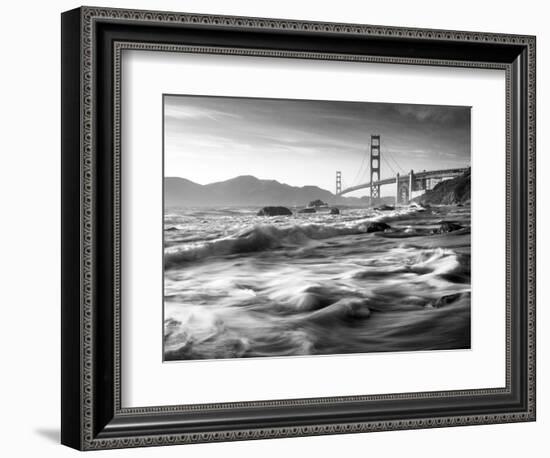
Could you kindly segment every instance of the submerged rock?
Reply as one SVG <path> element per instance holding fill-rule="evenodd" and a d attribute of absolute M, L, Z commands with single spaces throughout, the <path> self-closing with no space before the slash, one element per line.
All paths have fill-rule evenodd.
<path fill-rule="evenodd" d="M 433 230 L 434 233 L 437 234 L 447 233 L 463 229 L 463 228 L 464 227 L 459 224 L 452 222 L 442 222 L 439 228 Z"/>
<path fill-rule="evenodd" d="M 364 300 L 358 299 L 356 300 L 350 300 L 345 304 L 346 306 L 345 310 L 346 314 L 349 318 L 362 318 L 362 319 L 370 317 L 371 311 L 366 304 Z"/>
<path fill-rule="evenodd" d="M 346 321 L 362 319 L 366 319 L 370 317 L 371 311 L 368 306 L 368 302 L 364 299 L 358 298 L 344 298 L 318 309 L 307 315 L 305 318 L 309 323 L 313 321 L 320 323 L 329 323 L 330 325 L 334 325 L 335 320 L 344 320 Z"/>
<path fill-rule="evenodd" d="M 380 206 L 374 208 L 374 210 L 381 211 L 390 211 L 395 209 L 395 207 L 394 206 L 386 205 L 388 204 L 384 204 Z"/>
<path fill-rule="evenodd" d="M 298 213 L 316 213 L 316 209 L 315 208 L 307 207 L 306 208 L 299 210 Z"/>
<path fill-rule="evenodd" d="M 292 215 L 292 214 L 291 210 L 285 207 L 281 206 L 266 206 L 261 209 L 257 214 L 257 216 L 287 216 Z"/>
<path fill-rule="evenodd" d="M 334 207 L 330 209 L 330 214 L 333 215 L 338 215 L 340 214 L 340 210 L 338 208 Z"/>
<path fill-rule="evenodd" d="M 455 293 L 453 294 L 446 295 L 439 297 L 436 301 L 431 304 L 433 308 L 440 308 L 456 301 L 461 298 L 463 294 L 461 293 Z"/>
<path fill-rule="evenodd" d="M 383 222 L 372 222 L 367 225 L 366 231 L 367 233 L 378 232 L 382 232 L 391 229 L 391 226 Z"/>

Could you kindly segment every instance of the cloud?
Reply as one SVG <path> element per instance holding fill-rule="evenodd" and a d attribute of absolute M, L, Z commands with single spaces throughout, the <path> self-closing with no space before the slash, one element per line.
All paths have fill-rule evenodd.
<path fill-rule="evenodd" d="M 395 104 L 397 105 L 391 105 L 391 109 L 395 110 L 399 116 L 414 122 L 419 123 L 454 126 L 463 125 L 469 117 L 469 107 L 443 106 L 417 105 Z"/>
<path fill-rule="evenodd" d="M 164 107 L 164 115 L 166 120 L 182 121 L 207 119 L 214 121 L 218 121 L 224 118 L 239 118 L 234 113 L 230 113 L 226 111 L 217 110 L 208 108 L 204 108 L 196 106 L 188 106 L 180 104 L 176 104 L 167 102 Z"/>
<path fill-rule="evenodd" d="M 225 174 L 250 174 L 289 182 L 289 174 L 293 174 L 294 185 L 332 183 L 334 170 L 342 170 L 347 177 L 356 175 L 364 156 L 369 153 L 370 134 L 382 134 L 382 152 L 394 169 L 427 169 L 470 164 L 470 108 L 466 107 L 321 101 L 188 96 L 166 96 L 165 101 L 165 138 L 167 174 L 181 176 L 203 183 L 230 177 Z M 393 170 L 383 170 L 383 176 Z"/>

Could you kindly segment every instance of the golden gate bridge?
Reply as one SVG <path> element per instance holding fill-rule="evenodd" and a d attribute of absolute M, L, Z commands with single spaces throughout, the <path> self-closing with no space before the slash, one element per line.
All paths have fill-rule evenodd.
<path fill-rule="evenodd" d="M 468 170 L 468 167 L 443 169 L 416 172 L 412 170 L 402 173 L 396 172 L 390 164 L 386 162 L 389 167 L 395 175 L 393 177 L 381 179 L 380 173 L 381 159 L 381 146 L 380 135 L 371 135 L 370 152 L 369 158 L 370 162 L 369 172 L 370 181 L 347 187 L 342 188 L 342 176 L 341 171 L 336 171 L 336 195 L 340 196 L 357 190 L 370 188 L 370 194 L 371 202 L 377 201 L 380 197 L 380 187 L 386 185 L 393 185 L 395 190 L 395 200 L 396 204 L 407 204 L 412 198 L 413 191 L 425 191 L 433 188 L 435 184 L 444 179 L 453 178 L 461 175 Z M 392 158 L 395 164 L 400 168 L 399 164 Z M 363 165 L 362 163 L 358 175 L 361 171 Z"/>

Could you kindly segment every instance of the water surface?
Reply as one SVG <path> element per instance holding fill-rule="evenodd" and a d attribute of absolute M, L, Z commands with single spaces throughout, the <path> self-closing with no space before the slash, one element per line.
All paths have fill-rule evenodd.
<path fill-rule="evenodd" d="M 454 349 L 470 348 L 470 207 L 436 207 L 424 209 L 417 206 L 407 206 L 388 211 L 369 209 L 342 209 L 341 215 L 330 215 L 326 210 L 318 213 L 276 217 L 257 217 L 258 208 L 192 209 L 170 209 L 165 212 L 164 352 L 165 360 L 207 359 Z M 387 222 L 392 228 L 384 232 L 368 233 L 369 222 Z M 454 222 L 464 228 L 446 233 L 436 233 L 444 221 Z"/>

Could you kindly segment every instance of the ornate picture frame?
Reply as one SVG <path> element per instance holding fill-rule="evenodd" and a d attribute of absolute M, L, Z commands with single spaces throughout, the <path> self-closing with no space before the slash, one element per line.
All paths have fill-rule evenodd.
<path fill-rule="evenodd" d="M 62 444 L 84 450 L 408 429 L 528 421 L 535 421 L 535 79 L 535 37 L 529 36 L 238 17 L 83 7 L 62 14 Z M 285 57 L 325 61 L 344 61 L 471 68 L 493 68 L 506 72 L 506 387 L 380 394 L 147 407 L 124 407 L 121 402 L 121 196 L 120 128 L 121 124 L 121 53 L 125 50 L 164 51 L 239 56 Z"/>

